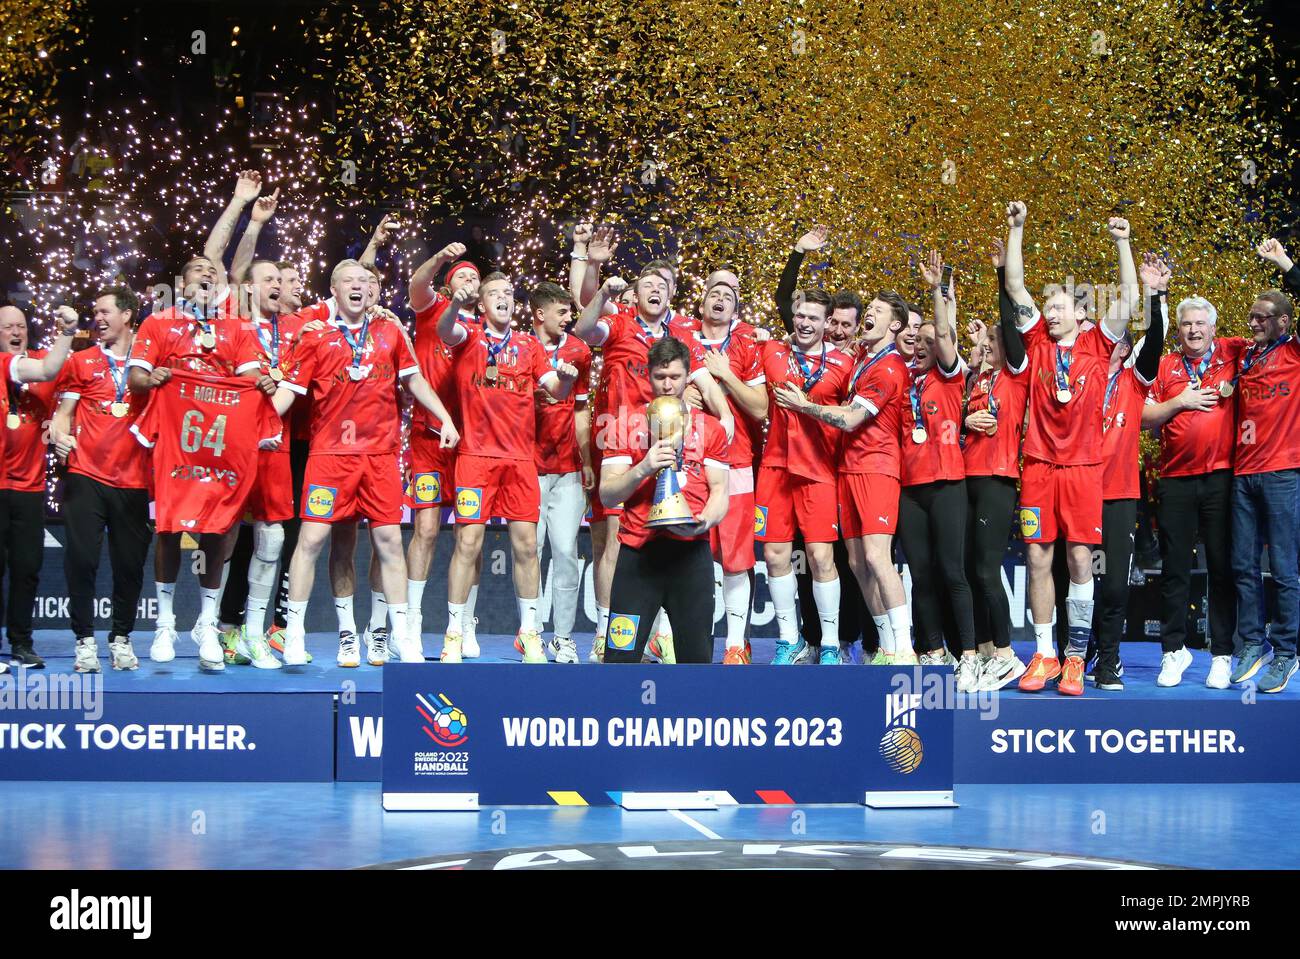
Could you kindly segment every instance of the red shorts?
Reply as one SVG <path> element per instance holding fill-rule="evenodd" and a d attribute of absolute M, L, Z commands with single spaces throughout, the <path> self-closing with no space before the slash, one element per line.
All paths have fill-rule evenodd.
<path fill-rule="evenodd" d="M 398 524 L 402 518 L 402 484 L 397 453 L 380 454 L 317 454 L 308 456 L 301 503 L 301 518 L 306 521 L 333 523 L 365 518 L 374 526 Z"/>
<path fill-rule="evenodd" d="M 529 458 L 521 461 L 461 454 L 456 461 L 455 520 L 457 524 L 483 524 L 495 515 L 509 521 L 538 522 L 540 515 L 540 487 L 534 459 Z"/>
<path fill-rule="evenodd" d="M 294 517 L 292 469 L 290 463 L 290 456 L 287 447 L 282 450 L 271 451 L 259 450 L 257 479 L 253 490 L 246 503 L 245 511 L 253 520 L 268 523 L 282 522 Z"/>
<path fill-rule="evenodd" d="M 412 429 L 410 437 L 410 474 L 405 497 L 406 505 L 413 509 L 421 509 L 438 506 L 450 506 L 454 504 L 456 448 L 445 449 L 440 446 L 440 437 L 422 429 Z"/>
<path fill-rule="evenodd" d="M 1091 545 L 1101 544 L 1102 538 L 1102 464 L 1079 466 L 1060 466 L 1029 459 L 1023 469 L 1019 510 L 1018 514 L 1022 538 L 1027 542 L 1053 542 L 1062 535 L 1069 542 Z"/>
<path fill-rule="evenodd" d="M 870 535 L 890 535 L 895 534 L 899 509 L 900 483 L 898 479 L 882 474 L 840 474 L 838 482 L 840 529 L 845 539 L 855 539 Z"/>
<path fill-rule="evenodd" d="M 752 491 L 747 493 L 730 492 L 728 511 L 721 522 L 710 530 L 710 540 L 713 556 L 722 566 L 725 573 L 745 572 L 754 568 L 755 564 L 754 546 L 756 527 L 755 495 Z"/>
<path fill-rule="evenodd" d="M 836 485 L 832 482 L 816 482 L 789 472 L 785 468 L 761 466 L 759 470 L 755 493 L 754 532 L 759 541 L 785 543 L 793 541 L 796 525 L 806 543 L 835 542 L 838 538 Z"/>
<path fill-rule="evenodd" d="M 596 486 L 589 494 L 589 523 L 595 523 L 602 522 L 610 518 L 619 518 L 623 512 L 622 506 L 607 508 L 603 506 L 599 493 L 599 489 L 603 457 L 602 452 L 594 441 L 589 445 L 589 450 Z"/>

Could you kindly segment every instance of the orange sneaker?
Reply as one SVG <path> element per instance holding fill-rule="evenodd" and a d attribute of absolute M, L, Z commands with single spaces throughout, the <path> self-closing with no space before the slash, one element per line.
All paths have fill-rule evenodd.
<path fill-rule="evenodd" d="M 750 664 L 750 659 L 747 655 L 747 650 L 743 647 L 727 647 L 724 653 L 722 664 L 727 665 L 743 665 Z"/>
<path fill-rule="evenodd" d="M 285 630 L 281 627 L 273 625 L 266 632 L 265 637 L 269 646 L 276 651 L 283 655 L 284 651 L 284 646 Z M 306 660 L 308 663 L 312 662 L 312 655 L 306 652 Z"/>
<path fill-rule="evenodd" d="M 1035 653 L 1028 667 L 1020 678 L 1019 685 L 1020 690 L 1030 692 L 1042 691 L 1046 683 L 1060 676 L 1061 668 L 1059 660 L 1054 657 L 1048 658 L 1044 657 L 1039 653 Z"/>
<path fill-rule="evenodd" d="M 1078 696 L 1083 694 L 1083 686 L 1085 670 L 1085 663 L 1083 658 L 1078 656 L 1067 657 L 1058 682 L 1058 693 L 1065 695 Z"/>

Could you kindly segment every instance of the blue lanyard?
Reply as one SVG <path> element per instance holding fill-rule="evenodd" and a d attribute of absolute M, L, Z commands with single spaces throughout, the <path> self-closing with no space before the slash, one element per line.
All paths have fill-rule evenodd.
<path fill-rule="evenodd" d="M 710 346 L 709 349 L 716 349 L 721 353 L 726 353 L 734 331 L 740 321 L 734 319 L 729 326 L 727 334 L 720 346 L 714 347 Z"/>
<path fill-rule="evenodd" d="M 662 323 L 662 332 L 660 338 L 671 336 L 671 320 L 672 312 L 670 309 L 666 314 Z M 653 342 L 656 338 L 652 333 L 649 327 L 644 321 L 639 314 L 634 315 L 642 330 L 648 339 Z"/>
<path fill-rule="evenodd" d="M 1182 362 L 1189 381 L 1192 381 L 1198 389 L 1201 385 L 1201 381 L 1209 365 L 1215 350 L 1215 346 L 1212 342 L 1210 349 L 1195 368 L 1195 371 L 1185 355 L 1181 356 Z"/>
<path fill-rule="evenodd" d="M 1069 373 L 1072 361 L 1072 352 L 1064 350 L 1058 344 L 1055 348 L 1057 390 L 1068 390 L 1070 385 L 1069 380 Z"/>
<path fill-rule="evenodd" d="M 272 315 L 270 322 L 270 334 L 269 341 L 264 337 L 262 323 L 256 323 L 257 334 L 265 352 L 270 359 L 270 368 L 277 368 L 279 364 L 279 355 L 280 343 L 278 335 L 278 316 Z"/>
<path fill-rule="evenodd" d="M 859 365 L 852 378 L 848 390 L 848 394 L 852 395 L 855 390 L 857 383 L 866 372 L 878 362 L 891 353 L 897 352 L 896 345 L 891 343 L 872 357 L 869 361 Z"/>
<path fill-rule="evenodd" d="M 344 324 L 339 324 L 337 328 L 344 337 L 353 352 L 352 365 L 353 369 L 359 369 L 364 352 L 368 337 L 369 316 L 366 316 L 361 327 L 359 337 L 354 338 L 350 329 Z"/>
<path fill-rule="evenodd" d="M 921 394 L 928 376 L 928 371 L 913 379 L 909 391 L 909 397 L 915 425 L 925 430 L 925 423 L 924 412 L 921 402 Z"/>
<path fill-rule="evenodd" d="M 999 404 L 994 396 L 994 392 L 1000 371 L 996 369 L 991 374 L 987 389 L 989 400 L 989 412 L 996 419 L 999 409 Z"/>
<path fill-rule="evenodd" d="M 1240 375 L 1245 376 L 1253 366 L 1264 359 L 1276 349 L 1290 340 L 1290 334 L 1283 336 L 1276 340 L 1261 351 L 1259 351 L 1257 346 L 1252 346 L 1246 353 L 1242 360 Z"/>
<path fill-rule="evenodd" d="M 497 366 L 497 357 L 506 347 L 509 343 L 512 337 L 512 331 L 508 330 L 499 344 L 493 345 L 493 338 L 489 332 L 488 334 L 485 327 L 485 335 L 487 342 L 487 349 L 488 353 L 487 362 L 488 366 Z"/>
<path fill-rule="evenodd" d="M 551 352 L 550 362 L 552 369 L 558 369 L 558 364 L 560 361 L 560 353 L 567 339 L 567 333 L 561 333 L 561 338 Z"/>
<path fill-rule="evenodd" d="M 110 374 L 115 386 L 115 403 L 121 403 L 125 394 L 127 383 L 125 361 L 119 364 L 108 350 L 100 347 L 110 368 Z"/>
<path fill-rule="evenodd" d="M 795 359 L 804 380 L 804 392 L 809 391 L 815 387 L 824 376 L 827 368 L 827 346 L 823 340 L 820 365 L 814 375 L 803 354 L 791 345 L 791 357 Z"/>
<path fill-rule="evenodd" d="M 1122 366 L 1121 369 L 1110 375 L 1108 381 L 1104 399 L 1103 410 L 1103 414 L 1109 411 L 1111 405 L 1118 385 L 1119 378 L 1123 371 Z"/>
<path fill-rule="evenodd" d="M 196 303 L 180 298 L 177 305 L 182 310 L 192 317 L 198 324 L 203 335 L 212 333 L 210 321 L 215 318 L 217 311 L 215 307 L 211 308 L 210 313 L 204 310 Z"/>

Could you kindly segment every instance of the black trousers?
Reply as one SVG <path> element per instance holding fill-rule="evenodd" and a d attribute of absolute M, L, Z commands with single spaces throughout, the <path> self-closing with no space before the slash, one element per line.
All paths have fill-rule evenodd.
<path fill-rule="evenodd" d="M 1130 592 L 1129 582 L 1135 542 L 1138 502 L 1135 498 L 1103 501 L 1101 558 L 1103 562 L 1095 591 L 1092 628 L 1098 663 L 1113 669 L 1117 666 Z"/>
<path fill-rule="evenodd" d="M 129 636 L 135 625 L 137 609 L 143 586 L 145 563 L 152 538 L 148 490 L 111 487 L 84 475 L 68 473 L 64 482 L 63 512 L 67 538 L 64 569 L 70 603 L 70 616 L 73 635 L 78 638 L 93 636 L 95 587 L 105 530 L 107 530 L 113 585 L 110 636 Z"/>
<path fill-rule="evenodd" d="M 294 518 L 283 523 L 284 537 L 280 565 L 281 571 L 280 584 L 275 599 L 273 624 L 281 629 L 285 627 L 288 596 L 288 571 L 301 526 L 301 497 L 309 449 L 308 440 L 290 440 L 290 462 L 293 486 Z"/>
<path fill-rule="evenodd" d="M 659 537 L 649 541 L 637 549 L 621 544 L 611 587 L 609 628 L 604 657 L 604 663 L 639 663 L 651 635 L 657 612 L 662 606 L 672 626 L 677 663 L 708 663 L 712 661 L 714 594 L 713 560 L 708 540 L 682 541 Z"/>
<path fill-rule="evenodd" d="M 967 573 L 973 596 L 973 613 L 976 635 L 981 641 L 991 640 L 998 649 L 1010 647 L 1011 627 L 1010 603 L 1002 580 L 1003 560 L 1006 554 L 1017 504 L 1016 482 L 1013 478 L 996 476 L 981 476 L 966 478 L 968 502 Z"/>
<path fill-rule="evenodd" d="M 0 494 L 0 616 L 5 612 L 3 577 L 8 574 L 7 617 L 4 621 L 10 645 L 31 645 L 34 604 L 39 586 L 39 575 L 43 560 L 45 520 L 45 493 L 2 490 Z"/>
<path fill-rule="evenodd" d="M 1162 560 L 1161 583 L 1162 622 L 1161 637 L 1163 652 L 1175 651 L 1185 645 L 1188 632 L 1189 598 L 1193 553 L 1198 538 L 1204 542 L 1209 593 L 1208 630 L 1212 655 L 1229 655 L 1233 654 L 1237 617 L 1237 601 L 1231 562 L 1232 494 L 1232 470 L 1221 470 L 1196 476 L 1162 478 L 1159 484 L 1157 510 L 1159 548 Z"/>
<path fill-rule="evenodd" d="M 943 643 L 943 604 L 948 604 L 963 652 L 976 649 L 972 596 L 965 569 L 968 498 L 965 481 L 957 480 L 902 487 L 900 499 L 898 529 L 898 541 L 911 571 L 913 617 L 919 652 L 936 651 Z"/>
<path fill-rule="evenodd" d="M 847 547 L 842 538 L 833 543 L 834 560 L 841 584 L 841 596 L 839 620 L 839 643 L 849 645 L 861 638 L 871 650 L 878 646 L 874 625 L 853 572 L 849 564 Z M 813 594 L 811 565 L 806 563 L 801 572 L 796 572 L 797 590 L 804 641 L 817 648 L 822 644 L 821 625 Z M 792 548 L 806 550 L 801 537 L 797 536 Z"/>

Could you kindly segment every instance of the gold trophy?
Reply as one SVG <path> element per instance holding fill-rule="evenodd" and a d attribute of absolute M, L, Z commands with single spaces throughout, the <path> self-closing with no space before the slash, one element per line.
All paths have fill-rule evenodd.
<path fill-rule="evenodd" d="M 651 401 L 647 409 L 651 442 L 669 440 L 673 442 L 677 456 L 675 467 L 664 467 L 657 473 L 654 495 L 646 526 L 652 528 L 690 524 L 696 522 L 678 482 L 677 471 L 681 468 L 685 429 L 687 424 L 687 411 L 682 399 L 672 396 L 660 396 Z"/>

